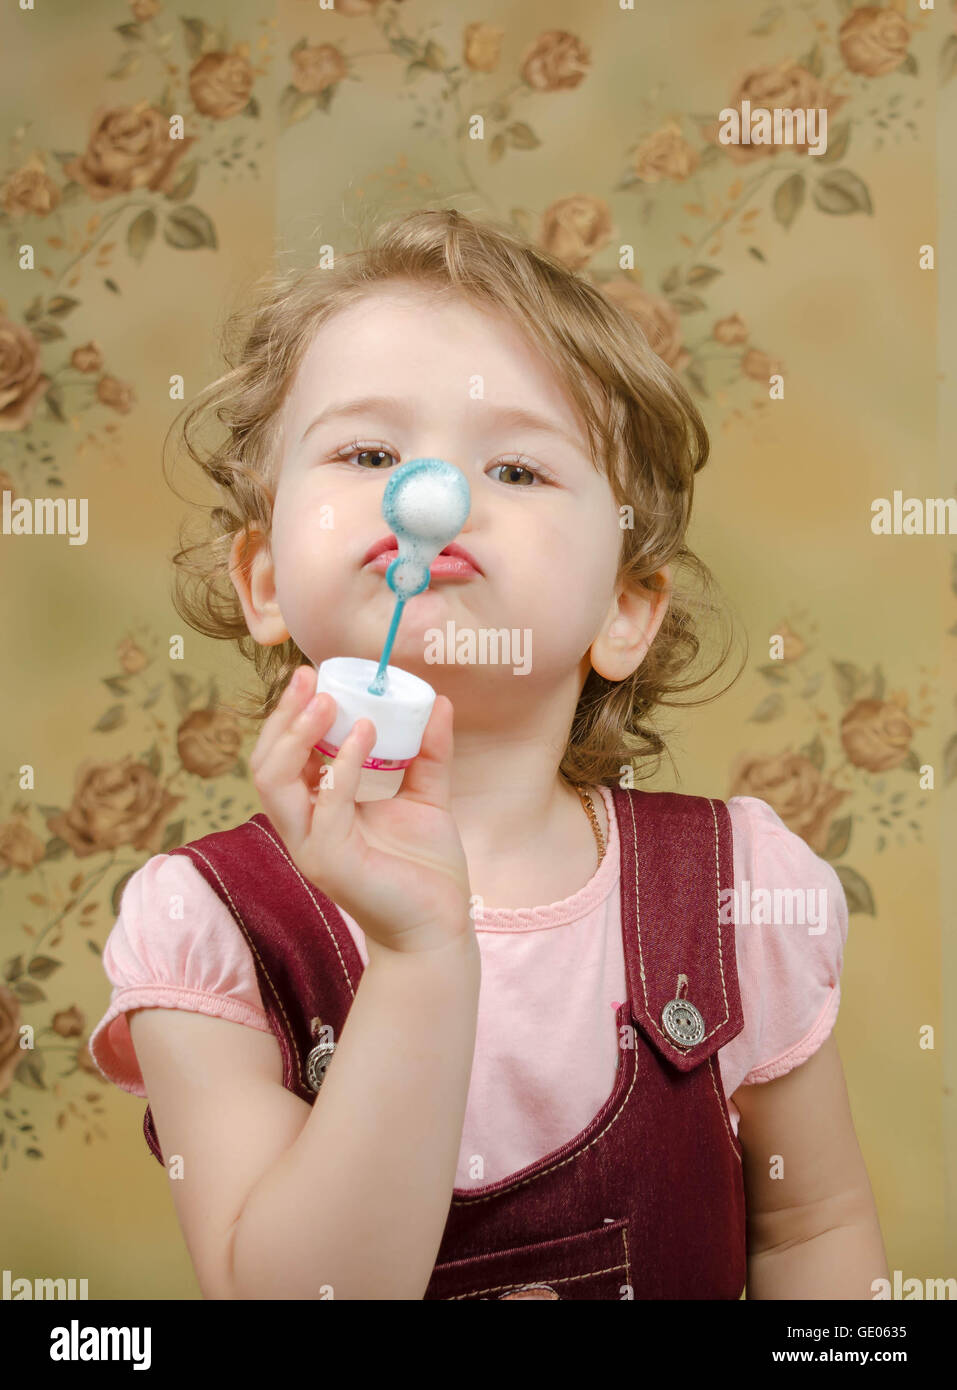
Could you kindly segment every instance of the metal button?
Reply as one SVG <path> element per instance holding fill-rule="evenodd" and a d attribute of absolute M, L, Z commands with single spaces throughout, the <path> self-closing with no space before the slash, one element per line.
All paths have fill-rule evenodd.
<path fill-rule="evenodd" d="M 666 1004 L 662 1013 L 662 1023 L 667 1034 L 676 1045 L 683 1047 L 692 1047 L 701 1041 L 705 1034 L 705 1026 L 702 1014 L 691 1002 L 683 998 L 674 998 Z"/>
<path fill-rule="evenodd" d="M 545 1284 L 532 1284 L 518 1287 L 511 1291 L 499 1296 L 500 1300 L 533 1299 L 560 1300 L 560 1296 L 552 1287 Z"/>
<path fill-rule="evenodd" d="M 306 1075 L 308 1083 L 314 1092 L 318 1092 L 335 1049 L 335 1044 L 329 1043 L 321 1043 L 314 1046 L 309 1053 L 306 1060 Z"/>

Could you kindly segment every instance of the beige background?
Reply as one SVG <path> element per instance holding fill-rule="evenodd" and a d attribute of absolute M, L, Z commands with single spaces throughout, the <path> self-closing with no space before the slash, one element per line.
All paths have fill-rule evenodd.
<path fill-rule="evenodd" d="M 684 346 L 714 449 L 699 484 L 691 542 L 713 568 L 751 643 L 748 670 L 720 701 L 672 720 L 680 790 L 728 797 L 745 754 L 768 776 L 820 734 L 819 755 L 798 796 L 773 779 L 764 794 L 800 833 L 807 801 L 829 784 L 847 793 L 831 822 L 847 822 L 823 851 L 866 883 L 877 910 L 853 912 L 836 1033 L 892 1268 L 919 1279 L 957 1275 L 953 1193 L 954 1123 L 954 783 L 944 773 L 956 728 L 954 537 L 873 537 L 870 506 L 876 496 L 954 494 L 954 277 L 943 253 L 954 244 L 955 13 L 898 3 L 842 52 L 839 29 L 855 15 L 847 3 L 637 4 L 634 12 L 572 0 L 451 6 L 420 0 L 324 10 L 306 0 L 196 0 L 191 31 L 171 6 L 50 0 L 28 13 L 7 5 L 0 15 L 0 118 L 4 139 L 0 372 L 43 372 L 48 388 L 20 413 L 14 384 L 0 436 L 0 482 L 21 497 L 88 497 L 90 540 L 0 535 L 5 668 L 0 775 L 0 961 L 5 979 L 0 1164 L 6 1227 L 0 1263 L 16 1276 L 87 1277 L 92 1297 L 199 1297 L 164 1177 L 141 1137 L 143 1103 L 101 1080 L 84 1049 L 110 993 L 97 953 L 112 926 L 114 889 L 153 852 L 240 821 L 260 808 L 243 763 L 255 736 L 215 714 L 212 745 L 189 714 L 230 695 L 247 670 L 236 654 L 185 629 L 189 692 L 176 690 L 166 652 L 170 634 L 185 631 L 169 602 L 170 558 L 184 505 L 162 478 L 159 447 L 179 404 L 168 397 L 169 375 L 182 373 L 189 398 L 217 372 L 216 327 L 272 255 L 305 266 L 324 243 L 350 250 L 361 227 L 404 207 L 442 205 L 518 223 L 547 244 L 561 200 L 577 196 L 596 235 L 582 270 L 598 283 L 619 279 L 617 246 L 636 247 L 636 283 L 669 313 L 661 281 L 673 265 L 707 264 L 722 272 L 698 288 L 702 306 L 673 316 L 670 354 Z M 793 59 L 844 100 L 829 129 L 848 124 L 847 152 L 827 163 L 787 148 L 744 165 L 715 149 L 688 178 L 675 161 L 653 182 L 638 147 L 673 121 L 699 159 L 706 145 L 700 118 L 716 119 L 746 78 Z M 140 103 L 183 114 L 191 145 L 164 186 L 123 191 L 117 163 L 99 200 L 76 172 L 103 112 Z M 788 229 L 774 215 L 773 192 L 794 171 L 814 186 L 825 171 L 850 170 L 867 189 L 873 212 L 825 213 L 809 197 Z M 847 760 L 839 725 L 880 667 L 879 719 L 902 710 L 907 758 L 883 773 L 861 763 L 888 753 L 885 734 L 861 736 Z M 578 84 L 542 91 L 520 77 L 527 50 L 543 41 L 551 63 L 528 71 L 546 87 L 557 70 L 555 30 L 572 35 L 587 50 Z M 492 71 L 473 71 L 462 58 L 467 24 L 498 26 L 504 33 Z M 289 52 L 301 40 L 332 47 L 312 74 L 327 82 L 343 63 L 351 75 L 313 96 Z M 509 95 L 511 110 L 476 143 L 456 134 L 463 117 Z M 216 246 L 170 246 L 161 230 L 172 211 L 196 228 L 215 227 Z M 126 758 L 149 769 L 137 786 L 154 833 L 137 841 Z M 202 75 L 212 69 L 251 85 L 254 108 L 229 114 L 225 87 Z M 541 143 L 489 158 L 494 131 L 518 123 Z M 129 227 L 150 206 L 159 229 L 139 259 L 130 254 Z M 787 624 L 789 659 L 768 674 L 768 638 Z M 34 1052 L 13 1055 L 17 1017 L 37 1030 Z M 784 364 L 785 400 L 768 401 L 768 364 Z M 723 345 L 713 332 L 737 314 L 744 341 Z M 57 294 L 77 302 L 38 318 L 30 307 Z M 842 689 L 833 662 L 860 669 L 860 688 Z M 916 761 L 934 764 L 936 789 L 919 789 Z M 89 781 L 94 766 L 114 768 L 114 792 Z M 935 246 L 941 268 L 919 270 L 918 247 Z M 176 485 L 191 498 L 202 494 L 183 466 Z M 23 244 L 35 247 L 36 270 L 17 269 Z M 35 767 L 35 790 L 17 785 L 23 763 Z M 927 1024 L 936 1031 L 933 1050 L 917 1045 Z M 103 849 L 107 820 L 123 843 Z M 116 145 L 115 115 L 98 147 Z M 666 767 L 653 786 L 677 785 Z M 127 691 L 102 683 L 127 674 Z"/>

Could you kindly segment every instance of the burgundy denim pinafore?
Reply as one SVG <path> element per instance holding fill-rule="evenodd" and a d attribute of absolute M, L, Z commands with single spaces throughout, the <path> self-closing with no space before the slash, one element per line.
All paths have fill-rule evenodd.
<path fill-rule="evenodd" d="M 703 797 L 612 788 L 621 850 L 621 910 L 628 999 L 617 1008 L 618 1065 L 611 1094 L 589 1124 L 565 1145 L 491 1185 L 452 1189 L 449 1214 L 425 1299 L 739 1299 L 746 1279 L 746 1218 L 741 1148 L 732 1128 L 715 1054 L 743 1029 L 733 925 L 719 921 L 719 894 L 733 885 L 732 832 L 726 803 Z M 261 812 L 235 828 L 207 835 L 171 852 L 188 855 L 226 905 L 252 950 L 263 1004 L 283 1055 L 283 1086 L 312 1104 L 335 1047 L 313 1043 L 320 1020 L 339 1040 L 364 966 L 335 903 L 301 876 L 267 816 Z M 151 1152 L 164 1163 L 149 1106 L 143 1127 Z"/>

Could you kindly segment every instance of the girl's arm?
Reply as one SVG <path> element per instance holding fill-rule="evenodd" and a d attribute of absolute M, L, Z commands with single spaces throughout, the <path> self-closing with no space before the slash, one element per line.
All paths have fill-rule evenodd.
<path fill-rule="evenodd" d="M 839 1054 L 833 1032 L 806 1062 L 772 1082 L 741 1086 L 731 1097 L 740 1112 L 739 1138 L 743 1148 L 748 1234 L 747 1299 L 874 1299 L 873 1280 L 889 1276 L 872 1190 L 854 1128 Z"/>
<path fill-rule="evenodd" d="M 368 941 L 369 957 L 332 1060 L 312 1108 L 283 1087 L 280 1049 L 274 1036 L 224 1020 L 178 1010 L 146 1009 L 131 1014 L 130 1029 L 167 1167 L 176 1210 L 203 1294 L 215 1299 L 421 1299 L 426 1291 L 446 1223 L 457 1163 L 473 1056 L 480 982 L 480 956 L 473 932 L 432 950 L 401 954 Z"/>

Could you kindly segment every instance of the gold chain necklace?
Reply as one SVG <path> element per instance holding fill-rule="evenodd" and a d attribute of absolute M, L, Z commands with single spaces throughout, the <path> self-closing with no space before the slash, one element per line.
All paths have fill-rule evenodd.
<path fill-rule="evenodd" d="M 583 785 L 576 784 L 576 789 L 591 823 L 598 848 L 599 858 L 599 864 L 601 863 L 605 853 L 605 845 L 595 809 L 591 797 Z"/>

